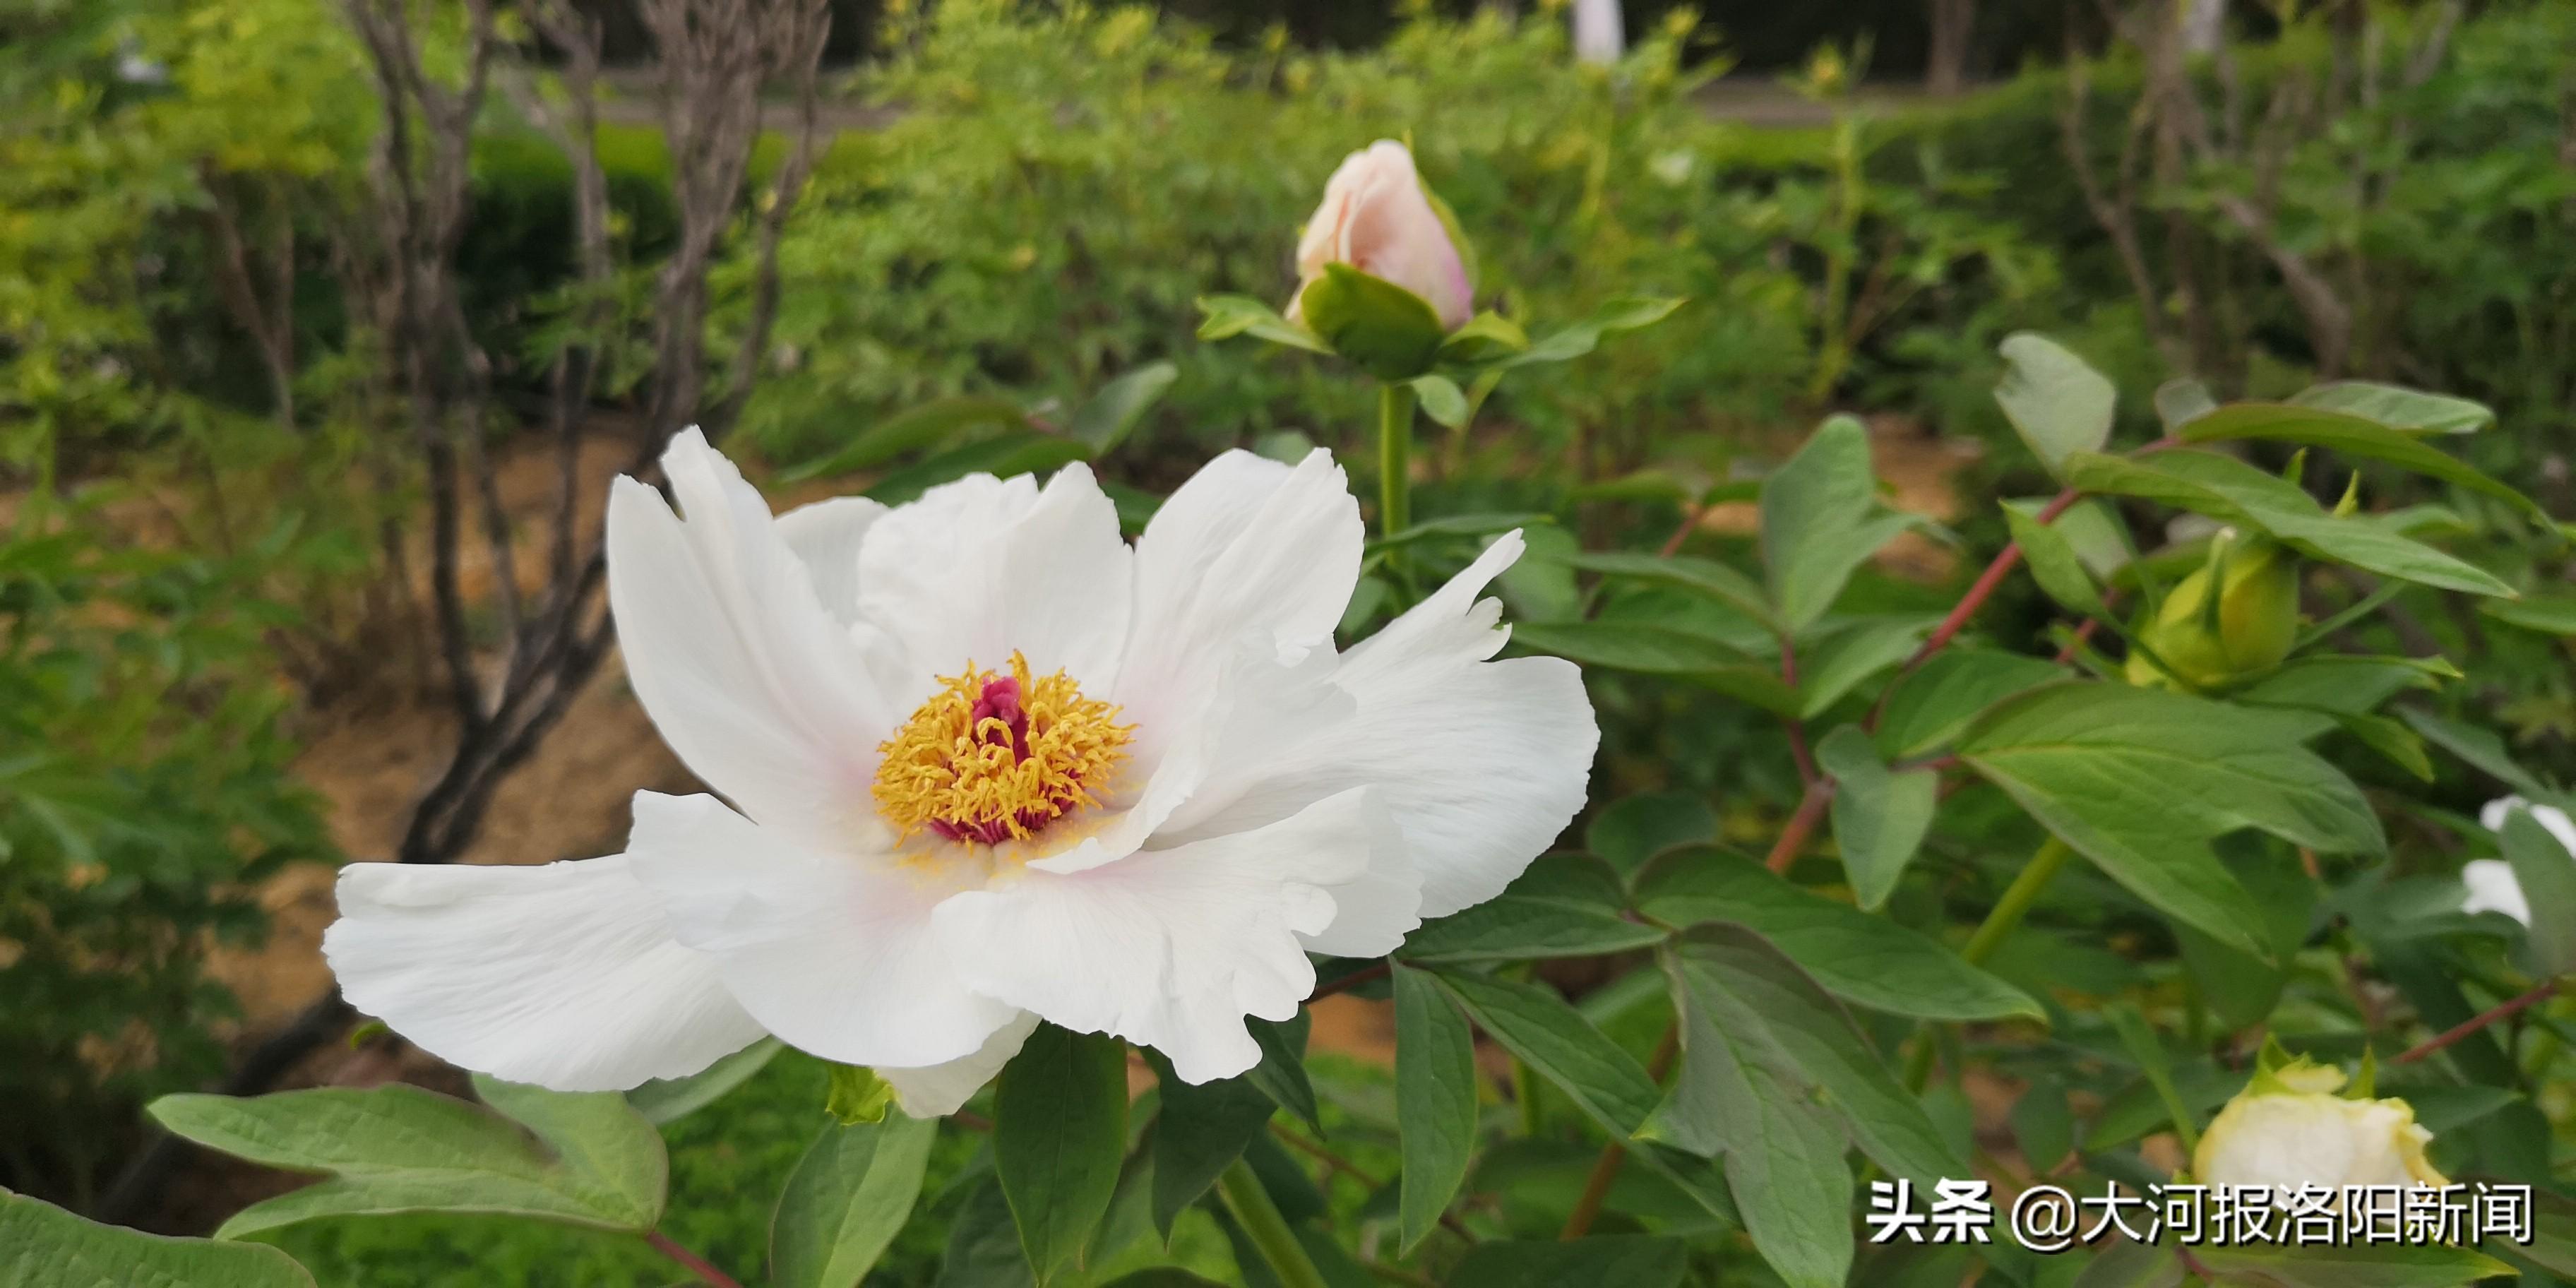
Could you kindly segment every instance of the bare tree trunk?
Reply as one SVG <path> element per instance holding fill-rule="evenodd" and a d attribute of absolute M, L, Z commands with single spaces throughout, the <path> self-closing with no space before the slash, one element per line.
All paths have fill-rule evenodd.
<path fill-rule="evenodd" d="M 1929 0 L 1929 39 L 1924 87 L 1930 94 L 1946 96 L 1958 94 L 1965 86 L 1967 65 L 1976 14 L 1975 0 Z"/>

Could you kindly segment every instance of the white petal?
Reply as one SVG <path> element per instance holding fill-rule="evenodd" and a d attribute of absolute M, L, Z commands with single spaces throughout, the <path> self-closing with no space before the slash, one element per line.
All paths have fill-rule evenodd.
<path fill-rule="evenodd" d="M 1192 728 L 1226 666 L 1246 640 L 1290 660 L 1329 642 L 1355 587 L 1365 533 L 1342 471 L 1320 448 L 1293 469 L 1238 450 L 1217 457 L 1173 493 L 1150 522 L 1135 547 L 1135 622 L 1113 697 L 1135 725 L 1138 761 L 1151 766 L 1174 738 Z"/>
<path fill-rule="evenodd" d="M 937 1065 L 916 1068 L 878 1067 L 874 1071 L 893 1087 L 903 1112 L 918 1119 L 952 1114 L 986 1084 L 1016 1055 L 1040 1021 L 1033 1013 L 1024 1012 L 995 1032 L 976 1053 Z"/>
<path fill-rule="evenodd" d="M 821 604 L 803 562 L 790 552 L 756 491 L 693 430 L 675 437 L 664 464 L 689 519 L 683 523 L 653 490 L 631 479 L 617 480 L 608 511 L 609 591 L 630 682 L 665 740 L 696 775 L 758 820 L 820 839 L 842 831 L 854 803 L 867 801 L 879 744 L 900 717 L 869 681 L 861 652 Z"/>
<path fill-rule="evenodd" d="M 2527 926 L 2531 925 L 2531 915 L 2527 898 L 2508 862 L 2500 859 L 2483 859 L 2469 862 L 2462 867 L 2461 878 L 2468 892 L 2460 908 L 2465 913 L 2499 912 Z"/>
<path fill-rule="evenodd" d="M 1521 552 L 1515 533 L 1502 539 L 1442 589 L 1341 658 L 1331 683 L 1351 700 L 1347 716 L 1246 734 L 1230 729 L 1201 792 L 1176 812 L 1158 838 L 1197 839 L 1264 825 L 1336 792 L 1372 784 L 1402 833 L 1405 856 L 1422 874 L 1422 918 L 1443 916 L 1495 896 L 1552 842 L 1581 807 L 1599 732 L 1577 668 L 1557 658 L 1486 661 L 1505 642 L 1496 601 L 1475 596 Z"/>
<path fill-rule="evenodd" d="M 777 533 L 787 547 L 806 567 L 820 605 L 838 621 L 846 624 L 857 619 L 860 546 L 869 528 L 889 511 L 884 505 L 863 497 L 837 497 L 805 505 L 777 517 Z"/>
<path fill-rule="evenodd" d="M 342 868 L 337 890 L 340 917 L 325 933 L 323 950 L 350 1003 L 428 1051 L 460 1067 L 565 1091 L 620 1090 L 654 1079 L 689 1075 L 764 1035 L 719 981 L 713 960 L 674 941 L 659 899 L 634 879 L 627 856 L 528 867 L 359 863 Z"/>
<path fill-rule="evenodd" d="M 1027 475 L 1003 480 L 980 474 L 932 489 L 916 502 L 897 508 L 871 528 L 860 549 L 860 605 L 866 621 L 901 644 L 917 678 L 904 697 L 906 714 L 936 687 L 936 677 L 957 675 L 968 662 L 998 670 L 1016 649 L 1041 676 L 1061 668 L 1099 697 L 1115 674 L 1127 631 L 1132 593 L 1131 553 L 1120 532 L 1115 509 L 1085 465 L 1065 466 L 1041 491 Z"/>
<path fill-rule="evenodd" d="M 1015 1008 L 966 990 L 949 944 L 934 926 L 931 909 L 965 883 L 982 881 L 983 871 L 963 847 L 955 847 L 953 863 L 893 866 L 881 858 L 817 852 L 742 818 L 707 796 L 671 797 L 643 791 L 635 800 L 635 830 L 629 846 L 639 880 L 659 894 L 678 940 L 710 956 L 735 999 L 770 1032 L 802 1050 L 847 1064 L 928 1066 L 970 1055 L 1014 1015 Z"/>
<path fill-rule="evenodd" d="M 1288 1020 L 1315 986 L 1300 936 L 1322 933 L 1334 920 L 1334 889 L 1364 878 L 1370 867 L 1372 808 L 1363 793 L 1351 791 L 1269 827 L 1127 858 L 1072 875 L 1030 869 L 988 891 L 968 891 L 941 905 L 933 917 L 959 943 L 977 946 L 963 964 L 970 985 L 1076 1031 L 1106 1032 L 1164 1051 L 1184 1079 L 1198 1083 L 1243 1073 L 1260 1059 L 1244 1017 Z"/>

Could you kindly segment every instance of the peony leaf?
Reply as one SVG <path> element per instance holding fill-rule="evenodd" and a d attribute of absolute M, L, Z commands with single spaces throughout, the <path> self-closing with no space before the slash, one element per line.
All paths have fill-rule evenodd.
<path fill-rule="evenodd" d="M 1689 1246 L 1683 1239 L 1642 1235 L 1600 1235 L 1570 1241 L 1496 1240 L 1477 1244 L 1460 1259 L 1446 1282 L 1456 1288 L 1562 1288 L 1566 1285 L 1582 1285 L 1586 1288 L 1679 1288 L 1687 1275 Z"/>
<path fill-rule="evenodd" d="M 2110 381 L 2062 345 L 2034 333 L 2020 332 L 2007 337 L 1999 348 L 2007 367 L 1994 395 L 2017 432 L 2051 474 L 2064 477 L 2063 465 L 2070 453 L 2098 451 L 2109 439 L 2117 395 Z"/>
<path fill-rule="evenodd" d="M 791 1171 L 777 1203 L 769 1230 L 773 1288 L 847 1288 L 864 1278 L 909 1218 L 921 1189 L 937 1127 L 935 1120 L 916 1120 L 897 1113 L 874 1125 L 826 1126 Z"/>
<path fill-rule="evenodd" d="M 1428 371 L 1446 334 L 1430 303 L 1403 287 L 1341 263 L 1330 263 L 1302 289 L 1297 309 L 1305 325 L 1333 351 L 1382 381 L 1405 381 Z"/>
<path fill-rule="evenodd" d="M 1933 822 L 1939 776 L 1932 770 L 1891 771 L 1879 758 L 1870 736 L 1855 724 L 1836 728 L 1815 748 L 1818 765 L 1836 781 L 1831 807 L 1834 834 L 1860 907 L 1874 911 L 1884 904 Z"/>
<path fill-rule="evenodd" d="M 1470 1025 L 1455 1003 L 1424 972 L 1399 965 L 1393 971 L 1396 1036 L 1396 1109 L 1401 1169 L 1399 1183 L 1399 1251 L 1408 1252 L 1436 1225 L 1464 1180 L 1476 1143 L 1478 1082 Z"/>
<path fill-rule="evenodd" d="M 2538 819 L 2530 807 L 2511 807 L 2498 834 L 2499 845 L 2527 899 L 2532 918 L 2526 938 L 2535 975 L 2548 978 L 2576 972 L 2576 867 L 2567 848 Z"/>
<path fill-rule="evenodd" d="M 1263 1129 L 1278 1108 L 1272 1098 L 1247 1078 L 1239 1077 L 1192 1085 L 1177 1077 L 1165 1056 L 1149 1050 L 1145 1056 L 1157 1075 L 1161 1101 L 1152 1136 L 1151 1208 L 1155 1228 L 1168 1244 L 1177 1215 L 1207 1191 Z"/>
<path fill-rule="evenodd" d="M 1649 945 L 1662 940 L 1663 930 L 1627 918 L 1625 897 L 1617 874 L 1603 860 L 1589 855 L 1560 854 L 1540 857 L 1498 897 L 1425 924 L 1409 936 L 1401 955 L 1418 964 L 1599 955 Z"/>
<path fill-rule="evenodd" d="M 2359 415 L 2317 406 L 2273 403 L 2238 403 L 2222 407 L 2194 420 L 2178 434 L 2188 443 L 2258 439 L 2315 447 L 2388 462 L 2414 473 L 2439 479 L 2506 501 L 2531 516 L 2547 522 L 2548 514 L 2523 494 L 2424 442 L 2421 438 Z"/>
<path fill-rule="evenodd" d="M 2445 434 L 2470 433 L 2493 423 L 2496 415 L 2487 406 L 2465 399 L 2365 381 L 2336 381 L 2312 387 L 2292 397 L 2291 404 L 2349 414 L 2395 430 Z"/>
<path fill-rule="evenodd" d="M 1247 1027 L 1262 1050 L 1262 1059 L 1245 1077 L 1271 1097 L 1276 1104 L 1302 1120 L 1319 1135 L 1323 1134 L 1316 1097 L 1302 1060 L 1312 1017 L 1302 1007 L 1294 1018 L 1281 1023 L 1255 1018 L 1247 1019 Z"/>
<path fill-rule="evenodd" d="M 1628 1139 L 1655 1109 L 1660 1093 L 1638 1060 L 1612 1041 L 1554 991 L 1539 985 L 1454 970 L 1434 971 L 1435 977 L 1487 1034 L 1560 1089 L 1614 1139 Z"/>
<path fill-rule="evenodd" d="M 1102 385 L 1072 416 L 1065 427 L 1069 436 L 1085 445 L 1094 459 L 1108 453 L 1125 440 L 1141 420 L 1178 380 L 1178 368 L 1166 360 L 1144 365 Z"/>
<path fill-rule="evenodd" d="M 313 1288 L 314 1278 L 286 1253 L 270 1246 L 161 1236 L 93 1222 L 35 1199 L 0 1189 L 0 1283 L 36 1288 L 142 1288 Z"/>
<path fill-rule="evenodd" d="M 623 1094 L 631 1105 L 656 1127 L 674 1121 L 707 1106 L 755 1076 L 785 1048 L 777 1038 L 765 1038 L 735 1053 L 720 1059 L 700 1073 L 680 1078 L 651 1080 Z"/>
<path fill-rule="evenodd" d="M 1877 500 L 1867 433 L 1859 421 L 1846 415 L 1828 418 L 1797 453 L 1763 482 L 1760 505 L 1760 543 L 1770 596 L 1782 625 L 1794 633 L 1815 622 L 1837 599 L 1854 571 L 1883 545 L 1916 522 L 1913 516 L 1883 512 Z"/>
<path fill-rule="evenodd" d="M 168 1095 L 150 1105 L 150 1114 L 176 1135 L 228 1154 L 287 1170 L 327 1174 L 328 1179 L 251 1206 L 227 1220 L 215 1236 L 227 1239 L 323 1216 L 422 1211 L 497 1213 L 619 1231 L 649 1231 L 661 1216 L 668 1166 L 654 1127 L 615 1093 L 568 1094 L 477 1078 L 488 1108 L 401 1084 L 364 1089 L 324 1088 L 245 1099 L 203 1094 Z"/>
<path fill-rule="evenodd" d="M 1114 1037 L 1074 1033 L 1042 1023 L 999 1075 L 993 1148 L 996 1171 L 1029 1265 L 1042 1285 L 1077 1257 L 1108 1208 L 1118 1180 L 1127 1133 L 1126 1043 Z"/>

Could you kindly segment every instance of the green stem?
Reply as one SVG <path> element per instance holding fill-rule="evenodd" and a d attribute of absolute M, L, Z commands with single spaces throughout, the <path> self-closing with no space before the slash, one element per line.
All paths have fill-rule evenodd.
<path fill-rule="evenodd" d="M 1410 480 L 1410 454 L 1416 396 L 1410 385 L 1390 383 L 1380 386 L 1379 431 L 1380 506 L 1379 519 L 1381 537 L 1392 536 L 1410 526 L 1409 496 Z"/>
<path fill-rule="evenodd" d="M 1982 965 L 2020 923 L 2073 852 L 2063 841 L 2052 835 L 2031 857 L 1961 950 L 1961 958 L 1971 965 Z M 1936 1054 L 1934 1036 L 1928 1029 L 1917 1038 L 1904 1072 L 1905 1087 L 1919 1093 L 1928 1082 Z"/>
<path fill-rule="evenodd" d="M 1982 965 L 2018 925 L 2073 852 L 2065 842 L 2052 835 L 2034 854 L 1972 936 L 1960 954 L 1970 965 Z"/>
<path fill-rule="evenodd" d="M 1325 1280 L 1247 1162 L 1239 1157 L 1221 1175 L 1217 1183 L 1223 1201 L 1284 1288 L 1328 1288 Z"/>

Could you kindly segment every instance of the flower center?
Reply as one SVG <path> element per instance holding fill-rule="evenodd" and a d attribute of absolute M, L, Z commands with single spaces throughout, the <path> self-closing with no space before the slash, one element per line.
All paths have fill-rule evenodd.
<path fill-rule="evenodd" d="M 871 792 L 881 813 L 907 836 L 925 829 L 949 840 L 993 845 L 1029 837 L 1078 807 L 1098 804 L 1093 789 L 1102 789 L 1126 758 L 1132 727 L 1115 723 L 1118 708 L 1085 696 L 1063 671 L 1032 679 L 1025 658 L 1015 651 L 1007 674 L 978 670 L 970 660 L 964 674 L 942 678 L 942 689 L 921 705 L 901 729 L 878 747 L 882 758 Z"/>

